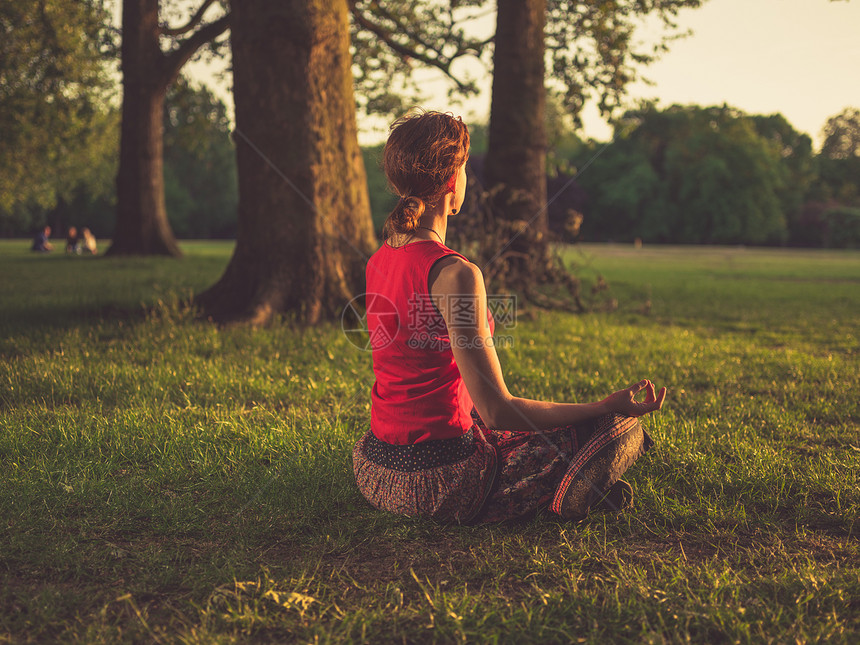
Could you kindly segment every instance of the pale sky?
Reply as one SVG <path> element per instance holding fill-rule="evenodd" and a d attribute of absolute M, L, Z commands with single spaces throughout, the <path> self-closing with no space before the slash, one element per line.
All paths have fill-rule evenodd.
<path fill-rule="evenodd" d="M 673 43 L 669 52 L 655 63 L 640 71 L 655 84 L 635 83 L 627 92 L 631 101 L 641 98 L 656 98 L 663 107 L 676 103 L 707 105 L 727 104 L 752 114 L 782 113 L 795 128 L 812 136 L 817 146 L 821 143 L 819 135 L 826 120 L 849 106 L 860 108 L 860 0 L 830 2 L 826 0 L 708 0 L 702 8 L 682 11 L 678 20 L 680 28 L 693 30 L 691 36 Z M 468 120 L 486 121 L 489 113 L 491 77 L 479 67 L 468 67 L 482 75 L 482 95 L 459 107 L 451 107 L 445 95 L 446 83 L 433 71 L 422 85 L 432 97 L 423 107 L 455 111 Z M 611 138 L 611 129 L 591 110 L 586 110 L 584 134 L 604 141 Z M 366 124 L 361 139 L 365 142 L 379 140 L 385 129 Z M 200 64 L 190 69 L 194 78 L 209 83 L 210 72 Z M 645 26 L 637 34 L 645 43 L 655 40 L 658 33 Z M 218 93 L 229 103 L 228 91 L 222 87 Z M 491 15 L 486 25 L 492 29 Z"/>

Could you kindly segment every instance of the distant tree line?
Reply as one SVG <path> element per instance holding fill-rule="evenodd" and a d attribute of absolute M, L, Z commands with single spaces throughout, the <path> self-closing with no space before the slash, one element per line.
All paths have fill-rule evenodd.
<path fill-rule="evenodd" d="M 550 207 L 551 226 L 559 233 L 565 233 L 565 220 L 574 213 L 582 218 L 578 239 L 695 244 L 745 244 L 860 247 L 860 111 L 848 109 L 830 119 L 824 129 L 827 134 L 822 150 L 815 155 L 810 137 L 795 130 L 782 115 L 749 115 L 729 107 L 672 106 L 662 110 L 650 105 L 627 113 L 617 123 L 611 144 L 575 141 L 566 158 L 567 168 L 561 168 L 550 181 L 567 183 L 574 174 L 576 189 L 567 198 L 562 194 Z"/>
<path fill-rule="evenodd" d="M 617 123 L 611 143 L 580 139 L 556 103 L 548 109 L 549 148 L 547 186 L 549 225 L 555 237 L 567 241 L 650 242 L 654 243 L 784 245 L 814 247 L 860 247 L 860 111 L 849 108 L 826 121 L 822 150 L 815 154 L 810 136 L 796 131 L 782 115 L 749 115 L 730 107 L 674 106 L 661 110 L 651 105 L 626 113 Z M 374 222 L 378 230 L 393 204 L 378 166 L 381 146 L 365 150 Z M 471 160 L 473 179 L 469 191 L 480 191 L 483 186 L 483 167 L 486 150 L 486 128 L 472 124 L 474 132 Z"/>
<path fill-rule="evenodd" d="M 548 125 L 554 145 L 549 149 L 547 187 L 549 227 L 562 240 L 710 244 L 753 244 L 825 247 L 860 247 L 860 111 L 848 108 L 826 122 L 822 150 L 815 154 L 810 137 L 795 130 L 782 115 L 748 115 L 729 107 L 672 106 L 663 110 L 650 106 L 628 112 L 617 123 L 613 142 L 586 141 L 579 138 L 553 104 Z M 226 106 L 204 86 L 196 86 L 181 76 L 168 92 L 164 109 L 165 195 L 170 225 L 180 238 L 232 238 L 236 235 L 237 169 Z M 113 234 L 118 111 L 107 109 L 91 118 L 99 124 L 98 135 L 83 139 L 74 152 L 81 158 L 79 175 L 65 187 L 58 181 L 41 201 L 28 194 L 16 200 L 7 193 L 0 228 L 4 236 L 29 235 L 34 227 L 48 222 L 60 233 L 70 226 L 86 226 L 106 238 Z M 381 145 L 363 148 L 373 219 L 378 233 L 394 202 L 379 167 Z M 475 177 L 469 191 L 480 191 L 487 137 L 483 124 L 473 124 L 472 164 Z"/>

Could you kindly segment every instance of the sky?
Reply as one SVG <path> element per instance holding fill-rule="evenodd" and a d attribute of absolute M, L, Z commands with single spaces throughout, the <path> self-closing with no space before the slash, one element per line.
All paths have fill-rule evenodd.
<path fill-rule="evenodd" d="M 812 136 L 817 148 L 821 143 L 820 133 L 827 119 L 849 106 L 860 107 L 860 0 L 708 0 L 701 8 L 682 11 L 678 17 L 679 29 L 693 34 L 671 44 L 671 50 L 654 63 L 641 69 L 641 74 L 654 84 L 636 83 L 629 87 L 628 100 L 655 99 L 662 108 L 674 104 L 729 105 L 751 114 L 782 113 L 795 128 Z M 422 86 L 429 97 L 422 107 L 455 111 L 469 121 L 486 122 L 489 114 L 491 75 L 482 66 L 470 65 L 468 69 L 480 79 L 481 95 L 459 106 L 451 106 L 446 96 L 447 85 L 439 72 L 428 72 Z M 584 112 L 584 136 L 602 140 L 611 139 L 612 131 L 592 107 Z M 363 120 L 360 124 L 362 143 L 375 143 L 385 136 L 384 124 Z M 646 23 L 636 34 L 643 43 L 656 42 L 662 30 Z M 190 70 L 192 78 L 214 85 L 210 68 L 197 63 Z M 227 89 L 222 82 L 218 93 L 229 103 Z M 487 16 L 484 27 L 492 30 L 493 15 Z"/>

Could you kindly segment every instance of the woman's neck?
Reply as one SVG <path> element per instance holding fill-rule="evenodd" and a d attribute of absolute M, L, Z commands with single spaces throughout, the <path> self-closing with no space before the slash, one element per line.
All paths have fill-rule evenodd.
<path fill-rule="evenodd" d="M 426 210 L 419 220 L 416 229 L 406 234 L 395 234 L 389 244 L 396 247 L 403 246 L 412 242 L 423 240 L 428 240 L 440 242 L 444 245 L 446 240 L 448 215 L 452 208 L 452 201 L 453 195 L 449 193 L 444 196 L 436 207 Z"/>
<path fill-rule="evenodd" d="M 453 193 L 447 193 L 434 208 L 426 210 L 417 223 L 420 228 L 416 229 L 415 233 L 420 233 L 419 237 L 422 239 L 432 239 L 441 241 L 444 245 L 447 231 L 448 215 L 451 211 L 452 207 Z"/>
<path fill-rule="evenodd" d="M 431 239 L 439 241 L 444 244 L 445 242 L 447 230 L 447 218 L 438 216 L 429 217 L 426 215 L 419 219 L 418 226 L 413 233 L 423 239 Z"/>

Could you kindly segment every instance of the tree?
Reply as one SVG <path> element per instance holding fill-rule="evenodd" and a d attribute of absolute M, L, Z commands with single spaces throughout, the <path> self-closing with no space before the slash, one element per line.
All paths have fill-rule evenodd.
<path fill-rule="evenodd" d="M 788 229 L 788 243 L 799 245 L 805 244 L 805 236 L 801 231 L 804 227 L 801 223 L 803 205 L 816 178 L 818 169 L 812 147 L 812 140 L 808 135 L 798 132 L 780 113 L 766 116 L 757 115 L 750 117 L 755 128 L 759 135 L 768 141 L 781 160 L 787 178 L 777 192 Z"/>
<path fill-rule="evenodd" d="M 668 217 L 671 207 L 665 203 L 666 195 L 656 168 L 652 164 L 647 148 L 628 138 L 616 137 L 610 146 L 603 148 L 604 144 L 592 143 L 579 151 L 578 160 L 582 163 L 595 159 L 586 172 L 575 182 L 587 195 L 581 232 L 586 240 L 632 241 L 637 238 L 651 240 L 669 239 L 672 234 L 671 224 Z M 652 216 L 661 213 L 666 216 L 658 218 Z M 648 233 L 642 238 L 643 232 Z"/>
<path fill-rule="evenodd" d="M 594 0 L 587 2 L 576 0 L 547 0 L 548 8 L 546 38 L 546 46 L 551 63 L 548 83 L 551 89 L 562 96 L 569 112 L 579 125 L 582 109 L 589 100 L 594 100 L 602 117 L 613 118 L 622 108 L 627 86 L 639 77 L 639 69 L 653 62 L 668 50 L 671 42 L 686 35 L 678 32 L 675 18 L 682 8 L 699 8 L 706 0 Z M 634 37 L 644 18 L 655 18 L 663 25 L 663 34 L 658 41 L 650 44 L 639 43 Z"/>
<path fill-rule="evenodd" d="M 168 222 L 165 204 L 163 166 L 163 113 L 166 91 L 184 65 L 201 47 L 228 29 L 229 15 L 204 24 L 204 16 L 216 0 L 205 0 L 182 27 L 172 28 L 159 22 L 159 0 L 123 0 L 121 57 L 123 93 L 119 167 L 117 175 L 117 216 L 113 242 L 107 253 L 116 255 L 141 254 L 181 255 Z M 161 37 L 174 41 L 171 50 L 162 51 Z"/>
<path fill-rule="evenodd" d="M 824 202 L 834 202 L 830 207 L 840 204 L 844 206 L 855 207 L 860 206 L 860 110 L 853 108 L 846 108 L 841 113 L 829 118 L 823 129 L 824 141 L 821 152 L 817 157 L 819 176 L 811 192 L 813 199 Z"/>
<path fill-rule="evenodd" d="M 76 166 L 74 173 L 75 181 L 71 184 L 57 183 L 57 200 L 55 205 L 44 213 L 44 221 L 50 224 L 59 235 L 71 226 L 79 228 L 87 227 L 98 237 L 109 237 L 113 231 L 115 203 L 115 183 L 119 142 L 119 110 L 111 108 L 93 121 L 87 135 L 78 140 L 74 155 Z M 34 215 L 38 213 L 38 209 L 31 209 Z"/>
<path fill-rule="evenodd" d="M 277 3 L 261 0 L 236 0 L 231 4 L 233 64 L 239 194 L 238 230 L 235 251 L 221 279 L 197 299 L 204 313 L 217 320 L 265 324 L 278 314 L 288 312 L 309 325 L 336 315 L 353 296 L 363 291 L 365 262 L 375 247 L 363 162 L 358 144 L 349 45 L 347 0 L 293 0 Z"/>
<path fill-rule="evenodd" d="M 546 14 L 546 0 L 499 0 L 493 62 L 494 73 L 489 131 L 489 147 L 485 164 L 485 182 L 488 187 L 497 187 L 491 197 L 493 212 L 502 215 L 497 222 L 509 224 L 500 242 L 504 245 L 496 252 L 507 260 L 509 273 L 522 274 L 531 277 L 540 275 L 547 260 L 546 161 L 547 147 L 545 127 L 546 109 L 546 91 L 544 85 L 544 33 Z"/>
<path fill-rule="evenodd" d="M 825 137 L 821 152 L 824 156 L 830 159 L 848 159 L 854 157 L 860 157 L 860 109 L 854 108 L 847 108 L 840 113 L 829 118 L 824 126 L 823 133 Z"/>
<path fill-rule="evenodd" d="M 31 221 L 34 214 L 39 217 L 80 190 L 101 193 L 98 174 L 94 170 L 100 159 L 111 154 L 114 116 L 109 106 L 110 86 L 107 70 L 107 58 L 110 45 L 105 12 L 100 3 L 92 1 L 70 3 L 53 0 L 38 2 L 10 0 L 0 4 L 0 157 L 0 222 L 4 230 L 17 231 L 39 222 Z"/>

